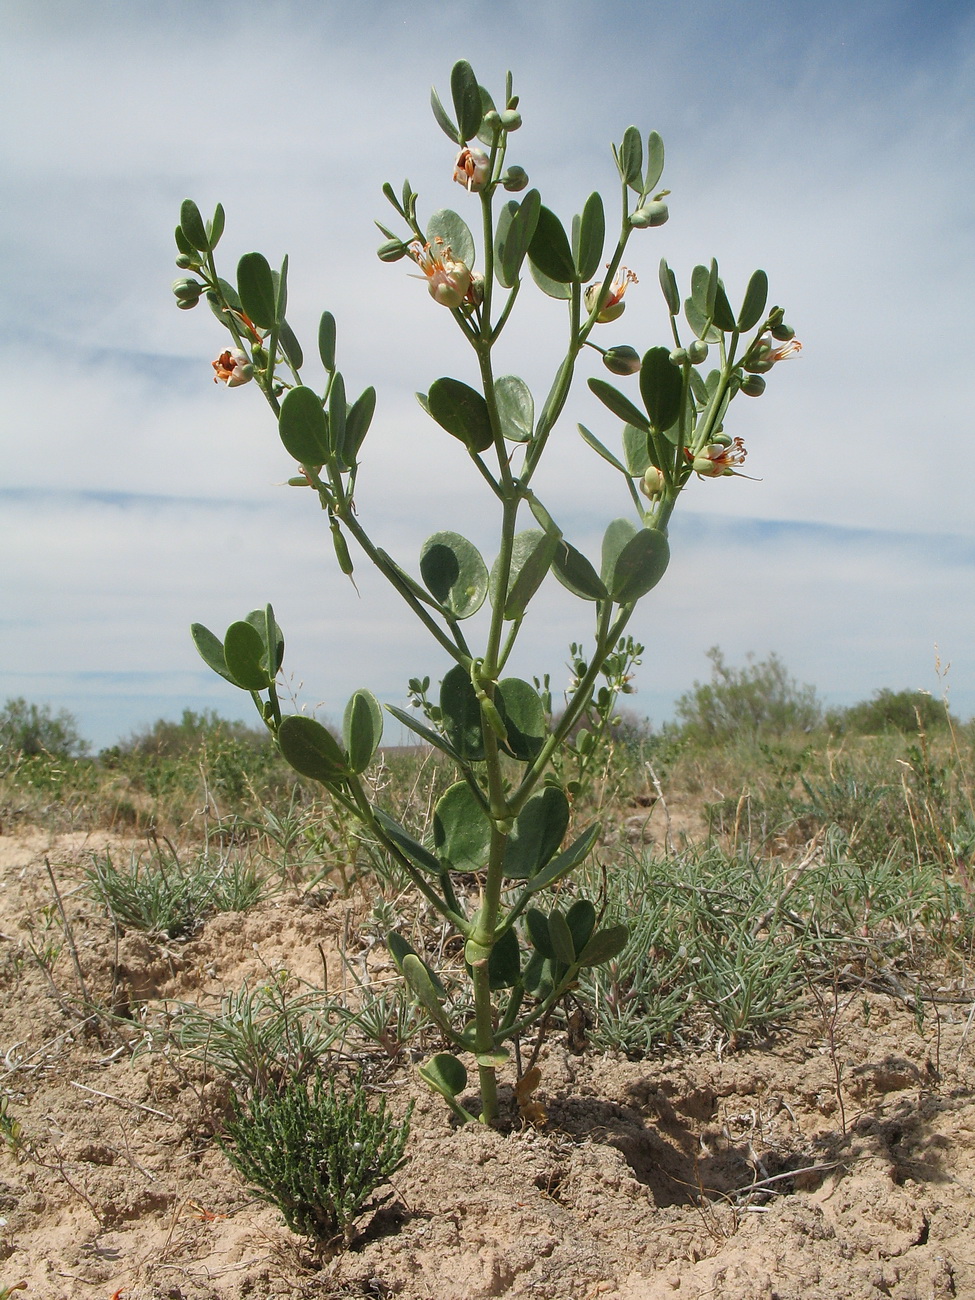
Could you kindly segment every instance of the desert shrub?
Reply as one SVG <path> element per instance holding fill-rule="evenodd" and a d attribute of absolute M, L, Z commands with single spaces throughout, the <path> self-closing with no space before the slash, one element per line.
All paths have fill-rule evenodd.
<path fill-rule="evenodd" d="M 873 735 L 891 731 L 898 731 L 906 734 L 915 733 L 919 730 L 932 731 L 948 726 L 949 715 L 944 705 L 924 690 L 908 690 L 894 691 L 888 688 L 880 688 L 871 699 L 857 703 L 849 707 L 829 711 L 825 719 L 831 730 L 838 735 L 851 734 Z"/>
<path fill-rule="evenodd" d="M 714 646 L 707 652 L 713 668 L 710 683 L 696 682 L 691 690 L 679 697 L 675 706 L 678 729 L 686 740 L 707 744 L 719 743 L 742 737 L 780 737 L 791 732 L 810 732 L 822 723 L 823 710 L 814 687 L 798 683 L 788 672 L 781 659 L 773 653 L 766 659 L 758 662 L 750 655 L 744 668 L 730 667 L 719 647 Z"/>
<path fill-rule="evenodd" d="M 329 1052 L 333 1051 L 345 1032 L 351 1014 L 320 989 L 296 993 L 288 972 L 283 972 L 253 989 L 246 982 L 222 998 L 219 1006 L 211 1011 L 192 1003 L 171 1003 L 169 1033 L 174 1044 L 187 1056 L 218 1072 L 238 1090 L 249 1096 L 267 1096 L 289 1083 L 306 1082 Z"/>
<path fill-rule="evenodd" d="M 43 755 L 60 758 L 79 756 L 87 752 L 88 744 L 79 734 L 76 721 L 72 714 L 64 709 L 54 712 L 49 706 L 29 703 L 22 697 L 7 699 L 0 712 L 0 748 L 7 759 L 28 758 Z"/>
<path fill-rule="evenodd" d="M 631 932 L 630 943 L 611 963 L 580 973 L 579 996 L 588 1005 L 593 1023 L 591 1037 L 596 1045 L 639 1056 L 673 1037 L 718 1030 L 734 1042 L 765 1030 L 794 1010 L 801 993 L 800 951 L 794 927 L 769 906 L 782 879 L 776 867 L 745 854 L 730 854 L 713 847 L 669 857 L 630 855 L 607 879 L 606 917 L 626 920 Z"/>
<path fill-rule="evenodd" d="M 134 929 L 175 939 L 191 934 L 209 914 L 221 911 L 242 911 L 256 903 L 267 891 L 266 882 L 249 860 L 227 855 L 212 856 L 207 852 L 198 853 L 187 860 L 157 844 L 153 854 L 133 855 L 126 867 L 115 866 L 110 853 L 95 855 L 86 875 L 88 886 L 94 898 L 104 906 L 121 930 Z"/>
<path fill-rule="evenodd" d="M 293 1080 L 280 1090 L 239 1103 L 220 1144 L 231 1164 L 260 1197 L 278 1207 L 292 1231 L 329 1244 L 341 1234 L 348 1243 L 355 1220 L 375 1190 L 402 1166 L 409 1130 L 410 1114 L 397 1124 L 388 1113 L 384 1097 L 375 1111 L 370 1110 L 366 1093 L 359 1079 L 344 1093 L 318 1073 L 310 1086 L 303 1080 Z"/>
<path fill-rule="evenodd" d="M 161 817 L 181 822 L 189 806 L 199 804 L 202 782 L 208 794 L 219 800 L 221 814 L 290 795 L 295 779 L 277 752 L 267 733 L 235 720 L 226 720 L 210 709 L 199 713 L 186 708 L 178 722 L 163 718 L 99 754 L 99 761 L 105 769 L 124 775 L 132 790 L 153 800 Z"/>

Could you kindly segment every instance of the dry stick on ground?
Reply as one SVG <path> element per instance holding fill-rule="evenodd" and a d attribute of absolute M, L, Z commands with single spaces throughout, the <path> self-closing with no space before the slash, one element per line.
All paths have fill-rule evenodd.
<path fill-rule="evenodd" d="M 822 827 L 808 843 L 803 857 L 790 874 L 779 896 L 769 908 L 757 919 L 752 928 L 752 937 L 757 936 L 768 924 L 809 867 L 815 862 L 818 854 L 819 842 L 824 832 Z"/>
<path fill-rule="evenodd" d="M 645 764 L 657 796 L 657 801 L 663 809 L 665 821 L 665 834 L 664 839 L 666 852 L 670 855 L 674 854 L 674 847 L 672 833 L 671 818 L 668 805 L 658 775 L 648 759 Z"/>
<path fill-rule="evenodd" d="M 68 920 L 61 897 L 48 856 L 44 855 L 44 863 L 61 919 L 66 940 L 71 954 L 76 976 L 85 1007 L 91 1007 L 93 1003 L 88 991 L 83 975 L 71 925 Z"/>
<path fill-rule="evenodd" d="M 166 1113 L 144 1104 L 140 1103 L 102 1091 L 94 1089 L 76 1081 L 70 1080 L 70 1085 L 97 1096 L 111 1100 L 125 1107 L 141 1110 L 160 1117 L 170 1122 L 175 1122 L 174 1117 Z"/>

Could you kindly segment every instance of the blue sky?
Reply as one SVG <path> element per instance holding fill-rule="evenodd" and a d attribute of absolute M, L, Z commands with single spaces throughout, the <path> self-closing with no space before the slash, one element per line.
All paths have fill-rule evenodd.
<path fill-rule="evenodd" d="M 365 448 L 357 498 L 362 523 L 410 569 L 428 532 L 454 527 L 492 554 L 493 522 L 461 449 L 426 420 L 411 395 L 444 373 L 471 380 L 471 362 L 451 321 L 403 268 L 376 260 L 374 219 L 388 220 L 380 184 L 410 175 L 424 212 L 476 203 L 450 182 L 451 148 L 428 111 L 429 84 L 447 88 L 452 61 L 464 56 L 496 91 L 511 67 L 525 120 L 509 152 L 566 220 L 593 188 L 615 192 L 609 145 L 631 122 L 665 137 L 671 222 L 631 240 L 626 259 L 640 276 L 623 316 L 598 341 L 648 347 L 667 339 L 655 268 L 665 255 L 685 282 L 693 264 L 717 256 L 733 302 L 759 265 L 804 343 L 802 358 L 776 369 L 763 399 L 735 402 L 728 430 L 746 438 L 750 480 L 694 481 L 674 517 L 671 571 L 640 608 L 631 629 L 648 647 L 633 704 L 661 722 L 678 694 L 707 673 L 706 648 L 719 643 L 731 661 L 775 651 L 830 702 L 849 703 L 883 686 L 941 689 L 935 664 L 945 667 L 956 712 L 975 713 L 975 550 L 965 323 L 974 294 L 975 12 L 967 5 L 686 3 L 292 3 L 245 11 L 209 3 L 7 0 L 0 70 L 3 280 L 11 327 L 2 350 L 0 692 L 71 708 L 96 746 L 188 705 L 236 715 L 250 705 L 198 662 L 186 629 L 192 620 L 222 629 L 270 599 L 286 632 L 294 698 L 335 718 L 358 685 L 400 702 L 408 677 L 444 666 L 362 565 L 358 593 L 335 572 L 328 534 L 310 496 L 280 486 L 291 470 L 258 391 L 214 386 L 208 364 L 225 343 L 209 312 L 175 310 L 172 231 L 184 196 L 228 208 L 221 264 L 226 275 L 249 249 L 291 259 L 290 317 L 309 354 L 322 308 L 338 318 L 340 364 L 352 389 L 377 385 L 379 413 Z M 604 523 L 628 509 L 619 481 L 577 438 L 577 419 L 611 442 L 617 431 L 581 382 L 554 441 L 539 491 L 575 542 L 595 555 Z M 498 364 L 544 392 L 562 327 L 561 308 L 526 286 Z M 513 668 L 560 678 L 568 642 L 588 634 L 587 612 L 552 582 Z"/>

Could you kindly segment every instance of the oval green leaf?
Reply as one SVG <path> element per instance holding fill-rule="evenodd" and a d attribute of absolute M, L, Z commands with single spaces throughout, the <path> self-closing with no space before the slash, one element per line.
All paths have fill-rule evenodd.
<path fill-rule="evenodd" d="M 625 925 L 620 924 L 606 927 L 594 934 L 580 954 L 578 960 L 581 966 L 592 966 L 599 965 L 611 960 L 622 952 L 629 938 L 629 928 Z"/>
<path fill-rule="evenodd" d="M 658 278 L 670 315 L 675 317 L 680 311 L 680 297 L 675 275 L 666 260 L 662 258 L 659 265 Z"/>
<path fill-rule="evenodd" d="M 458 134 L 462 142 L 468 141 L 476 136 L 481 124 L 482 110 L 480 89 L 471 65 L 467 61 L 459 60 L 453 67 L 451 73 L 451 89 L 453 104 L 458 124 Z"/>
<path fill-rule="evenodd" d="M 566 300 L 570 299 L 572 291 L 571 285 L 554 280 L 544 274 L 535 263 L 530 261 L 529 266 L 532 277 L 538 287 L 548 296 L 558 300 Z"/>
<path fill-rule="evenodd" d="M 341 785 L 350 774 L 346 756 L 336 740 L 328 730 L 314 719 L 303 715 L 290 715 L 282 720 L 277 737 L 280 750 L 286 761 L 300 774 L 327 786 Z"/>
<path fill-rule="evenodd" d="M 468 673 L 462 666 L 458 665 L 448 671 L 441 682 L 440 701 L 443 728 L 449 743 L 456 754 L 464 761 L 481 761 L 484 757 L 484 750 L 480 707 Z"/>
<path fill-rule="evenodd" d="M 247 616 L 245 621 L 253 626 L 261 636 L 263 645 L 262 664 L 274 674 L 280 669 L 284 656 L 284 637 L 281 629 L 274 618 L 273 607 L 269 604 L 262 609 L 251 611 Z"/>
<path fill-rule="evenodd" d="M 528 248 L 529 260 L 548 278 L 562 284 L 571 284 L 576 278 L 576 269 L 567 235 L 558 217 L 549 209 L 542 205 L 539 210 L 538 220 Z"/>
<path fill-rule="evenodd" d="M 664 146 L 661 136 L 655 131 L 651 131 L 648 136 L 647 147 L 647 169 L 643 192 L 648 194 L 655 189 L 658 184 L 664 168 Z"/>
<path fill-rule="evenodd" d="M 460 215 L 448 208 L 435 212 L 427 222 L 426 241 L 433 244 L 439 239 L 446 246 L 450 248 L 453 258 L 464 263 L 469 269 L 473 268 L 475 256 L 475 245 L 470 229 Z"/>
<path fill-rule="evenodd" d="M 196 203 L 190 199 L 186 199 L 181 203 L 179 228 L 185 239 L 195 251 L 206 251 L 208 247 L 208 238 L 202 215 Z"/>
<path fill-rule="evenodd" d="M 580 898 L 571 905 L 566 916 L 566 922 L 572 936 L 574 950 L 577 957 L 582 952 L 589 941 L 595 927 L 596 919 L 596 911 L 594 906 L 588 899 Z"/>
<path fill-rule="evenodd" d="M 546 914 L 537 908 L 528 908 L 524 916 L 529 938 L 533 946 L 543 958 L 554 959 L 555 955 L 550 939 Z"/>
<path fill-rule="evenodd" d="M 552 569 L 559 582 L 571 592 L 582 599 L 593 601 L 602 600 L 608 598 L 608 591 L 587 557 L 562 538 L 553 559 Z"/>
<path fill-rule="evenodd" d="M 286 450 L 302 465 L 319 466 L 325 463 L 328 458 L 328 423 L 318 394 L 310 387 L 299 386 L 290 390 L 283 399 L 278 421 L 280 438 Z"/>
<path fill-rule="evenodd" d="M 330 372 L 335 369 L 336 325 L 333 315 L 326 310 L 322 315 L 320 322 L 318 339 L 320 358 L 325 369 Z"/>
<path fill-rule="evenodd" d="M 443 428 L 461 441 L 473 452 L 483 452 L 493 444 L 493 435 L 486 401 L 480 393 L 461 381 L 450 378 L 440 378 L 432 384 L 426 398 L 426 406 L 433 419 Z"/>
<path fill-rule="evenodd" d="M 650 451 L 650 436 L 644 431 L 628 424 L 624 427 L 622 439 L 627 468 L 629 475 L 634 478 L 641 478 L 653 461 Z"/>
<path fill-rule="evenodd" d="M 507 202 L 499 215 L 495 244 L 495 260 L 497 277 L 504 288 L 511 288 L 518 281 L 522 265 L 536 228 L 541 207 L 539 191 L 532 189 L 526 193 L 520 204 L 513 200 Z"/>
<path fill-rule="evenodd" d="M 191 635 L 198 652 L 208 667 L 233 685 L 240 687 L 240 683 L 236 680 L 227 667 L 224 652 L 223 644 L 218 637 L 203 625 L 195 622 L 191 627 Z"/>
<path fill-rule="evenodd" d="M 611 522 L 605 532 L 602 544 L 600 577 L 611 594 L 613 589 L 613 577 L 617 560 L 623 549 L 636 534 L 637 528 L 629 519 L 621 518 Z"/>
<path fill-rule="evenodd" d="M 649 349 L 642 361 L 639 381 L 642 398 L 654 429 L 659 432 L 669 429 L 679 419 L 683 388 L 682 371 L 669 360 L 669 348 L 662 346 Z"/>
<path fill-rule="evenodd" d="M 420 572 L 427 589 L 444 608 L 456 619 L 461 620 L 472 616 L 482 605 L 488 590 L 488 572 L 484 561 L 477 549 L 461 535 L 448 531 L 433 534 L 424 544 L 420 556 Z"/>
<path fill-rule="evenodd" d="M 507 590 L 503 595 L 503 615 L 506 620 L 515 620 L 521 618 L 552 564 L 559 542 L 558 538 L 537 529 L 530 529 L 517 534 L 514 538 Z M 492 604 L 496 606 L 499 600 L 500 571 L 497 559 L 490 574 L 489 589 Z"/>
<path fill-rule="evenodd" d="M 531 392 L 524 380 L 512 375 L 497 377 L 494 384 L 495 399 L 502 426 L 502 433 L 507 440 L 515 442 L 525 442 L 531 439 L 534 427 L 534 405 Z"/>
<path fill-rule="evenodd" d="M 519 981 L 520 971 L 520 947 L 515 929 L 511 928 L 504 932 L 494 945 L 488 963 L 490 989 L 500 989 L 513 987 Z M 498 1064 L 504 1064 L 503 1060 Z"/>
<path fill-rule="evenodd" d="M 234 622 L 228 629 L 224 643 L 224 655 L 228 670 L 238 685 L 252 691 L 263 691 L 272 683 L 274 674 L 269 672 L 266 663 L 266 651 L 263 637 L 251 623 L 244 621 Z"/>
<path fill-rule="evenodd" d="M 428 1062 L 418 1067 L 418 1074 L 437 1092 L 451 1100 L 464 1091 L 467 1085 L 467 1070 L 461 1061 L 450 1053 L 438 1053 Z"/>
<path fill-rule="evenodd" d="M 758 324 L 764 312 L 768 297 L 768 277 L 764 270 L 759 269 L 754 272 L 748 284 L 737 323 L 737 327 L 740 332 L 748 331 Z"/>
<path fill-rule="evenodd" d="M 529 881 L 528 888 L 530 893 L 535 893 L 560 880 L 568 874 L 587 857 L 598 840 L 601 828 L 599 823 L 594 823 L 575 840 L 569 848 L 555 858 L 535 876 Z"/>
<path fill-rule="evenodd" d="M 461 781 L 449 787 L 436 804 L 433 820 L 434 845 L 438 856 L 447 870 L 464 873 L 477 873 L 486 870 L 490 851 L 492 824 L 484 809 L 467 782 Z"/>
<path fill-rule="evenodd" d="M 361 773 L 369 766 L 381 740 L 383 729 L 382 709 L 376 697 L 368 690 L 360 689 L 351 696 L 345 711 L 343 721 L 343 739 L 349 758 L 349 765 L 354 773 Z"/>
<path fill-rule="evenodd" d="M 665 534 L 655 529 L 644 529 L 637 532 L 618 554 L 613 569 L 612 580 L 608 584 L 613 599 L 621 604 L 632 604 L 652 589 L 662 578 L 669 563 L 669 545 Z"/>
<path fill-rule="evenodd" d="M 374 816 L 384 835 L 417 868 L 437 876 L 443 874 L 440 862 L 430 851 L 413 839 L 403 827 L 390 816 L 379 809 L 373 809 Z"/>
<path fill-rule="evenodd" d="M 558 851 L 568 826 L 570 810 L 567 798 L 559 787 L 548 786 L 528 800 L 516 819 L 506 847 L 503 873 L 507 878 L 528 880 L 537 876 Z"/>
<path fill-rule="evenodd" d="M 624 422 L 649 431 L 650 427 L 645 414 L 641 411 L 611 384 L 599 378 L 589 378 L 588 383 L 589 388 L 603 403 L 609 410 Z"/>
<path fill-rule="evenodd" d="M 587 281 L 595 275 L 601 263 L 605 236 L 605 218 L 602 200 L 598 192 L 594 192 L 589 196 L 584 207 L 578 227 L 578 246 L 575 251 L 576 270 L 580 281 Z"/>
<path fill-rule="evenodd" d="M 376 389 L 370 385 L 358 398 L 348 411 L 345 426 L 345 434 L 340 453 L 340 459 L 347 468 L 351 468 L 355 463 L 362 443 L 370 427 L 376 409 Z"/>
<path fill-rule="evenodd" d="M 243 255 L 238 263 L 237 274 L 237 288 L 244 311 L 254 324 L 263 329 L 272 329 L 276 319 L 276 291 L 271 269 L 265 257 L 256 251 Z"/>
<path fill-rule="evenodd" d="M 619 162 L 622 178 L 627 186 L 640 195 L 643 191 L 642 168 L 643 164 L 643 152 L 642 137 L 637 127 L 631 125 L 625 129 L 619 153 Z"/>
<path fill-rule="evenodd" d="M 515 678 L 501 679 L 497 687 L 495 703 L 500 713 L 507 732 L 507 747 L 513 756 L 523 762 L 530 762 L 535 759 L 543 746 L 546 735 L 544 712 L 537 690 L 528 682 Z"/>
<path fill-rule="evenodd" d="M 572 935 L 565 918 L 563 914 L 556 908 L 549 914 L 548 921 L 549 936 L 551 945 L 557 960 L 568 966 L 574 964 L 576 956 Z"/>

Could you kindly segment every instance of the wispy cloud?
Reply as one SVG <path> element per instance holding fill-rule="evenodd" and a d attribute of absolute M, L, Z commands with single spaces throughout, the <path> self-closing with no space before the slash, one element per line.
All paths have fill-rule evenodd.
<path fill-rule="evenodd" d="M 452 59 L 466 55 L 494 86 L 512 66 L 526 116 L 512 152 L 559 211 L 577 210 L 593 184 L 613 192 L 608 144 L 631 120 L 665 135 L 673 221 L 630 245 L 641 283 L 604 341 L 650 346 L 667 335 L 655 278 L 661 254 L 682 272 L 717 254 L 733 298 L 760 264 L 806 344 L 802 359 L 775 373 L 765 398 L 734 407 L 759 482 L 698 483 L 674 526 L 674 565 L 635 628 L 650 645 L 639 701 L 656 714 L 706 666 L 702 651 L 716 641 L 732 654 L 778 649 L 796 674 L 837 698 L 929 681 L 935 642 L 953 659 L 957 705 L 971 697 L 972 579 L 969 438 L 961 334 L 975 290 L 969 178 L 960 164 L 975 144 L 975 16 L 963 5 L 925 12 L 903 0 L 785 9 L 739 3 L 617 4 L 610 19 L 594 0 L 453 4 L 405 3 L 278 3 L 215 25 L 187 0 L 137 6 L 22 1 L 11 5 L 0 102 L 16 129 L 0 144 L 10 197 L 0 217 L 8 298 L 18 326 L 3 352 L 4 485 L 27 494 L 4 496 L 4 682 L 65 683 L 74 672 L 155 673 L 152 699 L 176 697 L 198 671 L 184 629 L 193 618 L 224 625 L 270 597 L 291 631 L 293 662 L 328 709 L 365 681 L 391 698 L 428 662 L 423 644 L 361 572 L 362 600 L 333 570 L 322 520 L 303 495 L 278 487 L 290 468 L 257 393 L 215 388 L 208 369 L 224 338 L 206 308 L 179 314 L 168 297 L 177 204 L 187 195 L 228 206 L 225 268 L 251 247 L 292 259 L 292 317 L 310 353 L 322 307 L 339 318 L 340 360 L 352 387 L 380 386 L 379 417 L 366 449 L 358 506 L 384 543 L 412 564 L 426 530 L 454 526 L 489 550 L 493 529 L 461 449 L 429 423 L 412 396 L 440 374 L 473 375 L 451 323 L 404 270 L 375 259 L 381 182 L 409 176 L 430 208 L 467 200 L 449 181 L 450 146 L 428 116 L 427 85 L 446 85 Z M 595 522 L 627 510 L 618 479 L 589 453 L 572 429 L 581 418 L 609 441 L 617 434 L 583 387 L 539 487 L 562 525 L 595 554 Z M 556 352 L 561 308 L 526 288 L 501 363 L 543 393 Z M 526 642 L 524 672 L 544 670 L 584 628 L 557 588 L 543 599 L 549 642 Z"/>

